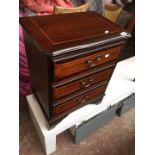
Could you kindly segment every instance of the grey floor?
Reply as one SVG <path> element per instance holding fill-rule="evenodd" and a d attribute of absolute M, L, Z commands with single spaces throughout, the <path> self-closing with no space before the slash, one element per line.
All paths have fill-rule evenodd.
<path fill-rule="evenodd" d="M 97 130 L 92 134 L 80 143 L 81 144 L 75 145 L 73 142 L 73 138 L 71 134 L 68 130 L 57 136 L 57 151 L 52 155 L 134 155 L 135 149 L 135 111 L 136 110 L 132 109 L 131 110 L 122 116 L 120 117 L 115 116 L 115 118 L 110 122 L 106 125 Z M 19 151 L 20 155 L 44 155 L 44 153 L 43 149 L 36 132 L 31 120 L 28 109 L 25 99 L 20 97 L 20 121 L 19 128 L 20 134 L 19 132 L 20 149 Z"/>

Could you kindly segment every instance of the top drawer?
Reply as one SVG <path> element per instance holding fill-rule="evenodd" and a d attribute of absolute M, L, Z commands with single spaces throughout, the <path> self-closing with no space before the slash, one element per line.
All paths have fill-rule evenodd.
<path fill-rule="evenodd" d="M 73 60 L 67 62 L 61 63 L 55 63 L 54 66 L 54 75 L 56 79 L 60 79 L 79 72 L 84 70 L 92 68 L 103 64 L 109 61 L 111 61 L 117 59 L 121 51 L 122 46 L 118 46 L 107 50 L 104 50 L 94 54 Z"/>

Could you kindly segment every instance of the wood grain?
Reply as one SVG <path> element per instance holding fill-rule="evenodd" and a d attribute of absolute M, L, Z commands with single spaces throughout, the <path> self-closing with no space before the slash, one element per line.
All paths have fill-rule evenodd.
<path fill-rule="evenodd" d="M 90 87 L 98 82 L 103 81 L 109 79 L 110 79 L 111 76 L 114 68 L 109 68 L 107 69 L 102 71 L 94 74 L 75 81 L 73 82 L 71 82 L 67 84 L 60 87 L 53 88 L 53 98 L 56 99 L 60 98 L 68 94 L 73 93 L 77 91 L 80 91 L 82 89 L 88 89 L 86 88 Z"/>
<path fill-rule="evenodd" d="M 95 90 L 89 92 L 75 98 L 64 103 L 53 108 L 53 114 L 54 116 L 59 114 L 65 111 L 67 111 L 67 110 L 72 108 L 75 107 L 80 104 L 84 104 L 90 100 L 91 99 L 99 95 L 104 94 L 105 90 L 107 85 L 104 85 L 100 87 L 95 89 Z"/>
<path fill-rule="evenodd" d="M 50 126 L 56 121 L 58 121 L 71 112 L 87 104 L 95 103 L 93 102 L 101 99 L 103 96 L 115 66 L 123 50 L 125 43 L 129 36 L 128 32 L 110 21 L 94 12 L 87 12 L 85 13 L 75 13 L 55 15 L 42 16 L 26 17 L 20 18 L 20 22 L 24 30 L 24 37 L 31 79 L 33 92 L 35 95 L 45 115 Z M 127 36 L 122 36 L 120 32 L 126 32 Z"/>
<path fill-rule="evenodd" d="M 81 57 L 83 58 L 72 60 L 74 61 L 69 61 L 65 63 L 54 63 L 55 71 L 54 75 L 56 79 L 60 79 L 68 76 L 69 75 L 80 72 L 81 71 L 95 67 L 103 64 L 109 61 L 111 61 L 117 59 L 121 51 L 121 47 L 120 46 L 110 49 L 104 51 L 98 52 L 89 56 Z M 89 65 L 89 61 L 91 61 L 90 63 Z M 97 59 L 100 58 L 99 60 Z"/>

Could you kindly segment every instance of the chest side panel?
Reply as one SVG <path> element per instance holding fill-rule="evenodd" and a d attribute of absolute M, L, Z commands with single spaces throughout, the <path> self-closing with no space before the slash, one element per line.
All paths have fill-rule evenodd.
<path fill-rule="evenodd" d="M 24 32 L 24 36 L 26 51 L 28 62 L 29 69 L 31 82 L 32 86 L 33 93 L 35 94 L 46 116 L 49 117 L 50 113 L 49 108 L 50 108 L 51 96 L 51 91 L 50 82 L 51 84 L 50 77 L 49 66 L 52 66 L 48 63 L 50 63 L 49 58 L 41 53 L 37 48 L 32 40 L 27 34 L 28 33 Z"/>

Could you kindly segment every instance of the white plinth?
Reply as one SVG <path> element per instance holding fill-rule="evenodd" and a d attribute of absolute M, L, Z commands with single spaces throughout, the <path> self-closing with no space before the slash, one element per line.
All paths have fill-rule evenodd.
<path fill-rule="evenodd" d="M 55 151 L 56 149 L 56 136 L 60 133 L 61 133 L 67 129 L 72 128 L 70 127 L 76 126 L 98 114 L 105 110 L 111 105 L 116 104 L 122 100 L 129 96 L 135 92 L 135 83 L 132 81 L 135 77 L 135 58 L 133 57 L 120 62 L 119 62 L 116 67 L 114 72 L 107 89 L 106 91 L 106 95 L 103 99 L 101 103 L 99 105 L 91 104 L 85 106 L 71 113 L 67 116 L 60 122 L 54 126 L 49 130 L 48 129 L 46 120 L 36 99 L 34 95 L 31 95 L 27 96 L 28 103 L 31 116 L 33 122 L 44 148 L 47 155 L 48 155 Z"/>

